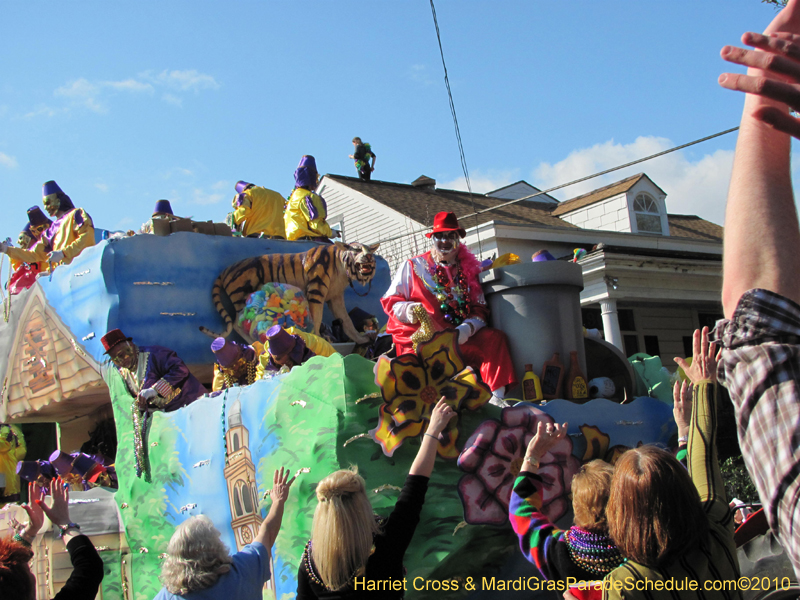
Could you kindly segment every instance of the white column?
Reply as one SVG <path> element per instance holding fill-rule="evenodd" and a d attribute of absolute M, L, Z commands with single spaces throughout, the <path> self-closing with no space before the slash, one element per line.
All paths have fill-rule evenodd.
<path fill-rule="evenodd" d="M 601 310 L 605 339 L 624 353 L 624 347 L 618 317 L 616 300 L 611 299 L 600 300 Z"/>

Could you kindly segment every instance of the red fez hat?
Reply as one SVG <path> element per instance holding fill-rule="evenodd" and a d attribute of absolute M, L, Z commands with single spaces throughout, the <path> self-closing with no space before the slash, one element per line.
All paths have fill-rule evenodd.
<path fill-rule="evenodd" d="M 112 348 L 121 343 L 128 341 L 132 341 L 132 338 L 126 337 L 120 329 L 113 329 L 104 335 L 101 339 L 101 341 L 105 350 L 104 354 L 108 354 Z"/>
<path fill-rule="evenodd" d="M 458 231 L 459 237 L 464 238 L 466 234 L 465 229 L 459 225 L 457 218 L 453 212 L 444 212 L 444 211 L 436 214 L 434 218 L 434 223 L 432 232 L 424 234 L 429 238 L 436 233 L 443 232 Z"/>

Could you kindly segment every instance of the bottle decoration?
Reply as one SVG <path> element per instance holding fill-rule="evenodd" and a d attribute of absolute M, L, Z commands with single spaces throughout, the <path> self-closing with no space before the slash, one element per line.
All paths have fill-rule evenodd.
<path fill-rule="evenodd" d="M 430 267 L 429 271 L 436 285 L 433 291 L 435 297 L 440 303 L 439 308 L 444 316 L 444 320 L 455 327 L 461 324 L 469 316 L 471 308 L 469 298 L 469 286 L 465 276 L 459 265 L 454 280 L 451 284 L 446 268 L 442 265 L 436 264 Z"/>

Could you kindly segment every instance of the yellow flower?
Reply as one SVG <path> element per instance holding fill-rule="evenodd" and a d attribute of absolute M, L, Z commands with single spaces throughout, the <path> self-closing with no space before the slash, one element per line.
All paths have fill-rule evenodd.
<path fill-rule="evenodd" d="M 418 345 L 415 353 L 401 355 L 393 360 L 381 355 L 376 366 L 376 383 L 381 389 L 384 404 L 380 408 L 379 426 L 369 433 L 382 447 L 384 454 L 390 457 L 406 438 L 419 436 L 426 431 L 433 407 L 442 396 L 457 413 L 463 409 L 476 410 L 487 403 L 491 397 L 491 392 L 471 367 L 466 366 L 458 351 L 455 331 L 446 331 L 435 334 L 431 340 Z M 438 453 L 445 458 L 455 458 L 459 455 L 455 445 L 459 434 L 457 418 L 440 435 Z"/>

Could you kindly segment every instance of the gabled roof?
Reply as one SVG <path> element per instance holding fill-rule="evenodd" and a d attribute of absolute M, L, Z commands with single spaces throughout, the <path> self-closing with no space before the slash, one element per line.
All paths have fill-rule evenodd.
<path fill-rule="evenodd" d="M 326 174 L 326 177 L 359 192 L 423 225 L 432 225 L 434 215 L 441 211 L 453 211 L 458 218 L 479 210 L 503 204 L 505 200 L 477 193 L 471 194 L 461 191 L 440 189 L 373 180 L 369 182 L 364 182 L 357 178 L 339 175 Z M 478 224 L 493 221 L 514 224 L 524 224 L 567 229 L 577 229 L 577 227 L 552 215 L 552 204 L 526 201 L 478 215 Z M 476 225 L 474 217 L 470 217 L 463 225 L 468 228 Z"/>
<path fill-rule="evenodd" d="M 630 189 L 643 178 L 645 178 L 660 191 L 666 195 L 645 173 L 640 173 L 584 194 L 563 202 L 553 210 L 553 215 L 558 216 L 587 206 L 614 196 L 628 191 Z"/>
<path fill-rule="evenodd" d="M 668 221 L 670 233 L 670 237 L 676 237 L 689 238 L 714 242 L 722 242 L 724 228 L 709 221 L 707 221 L 695 215 L 682 215 L 668 214 Z"/>

